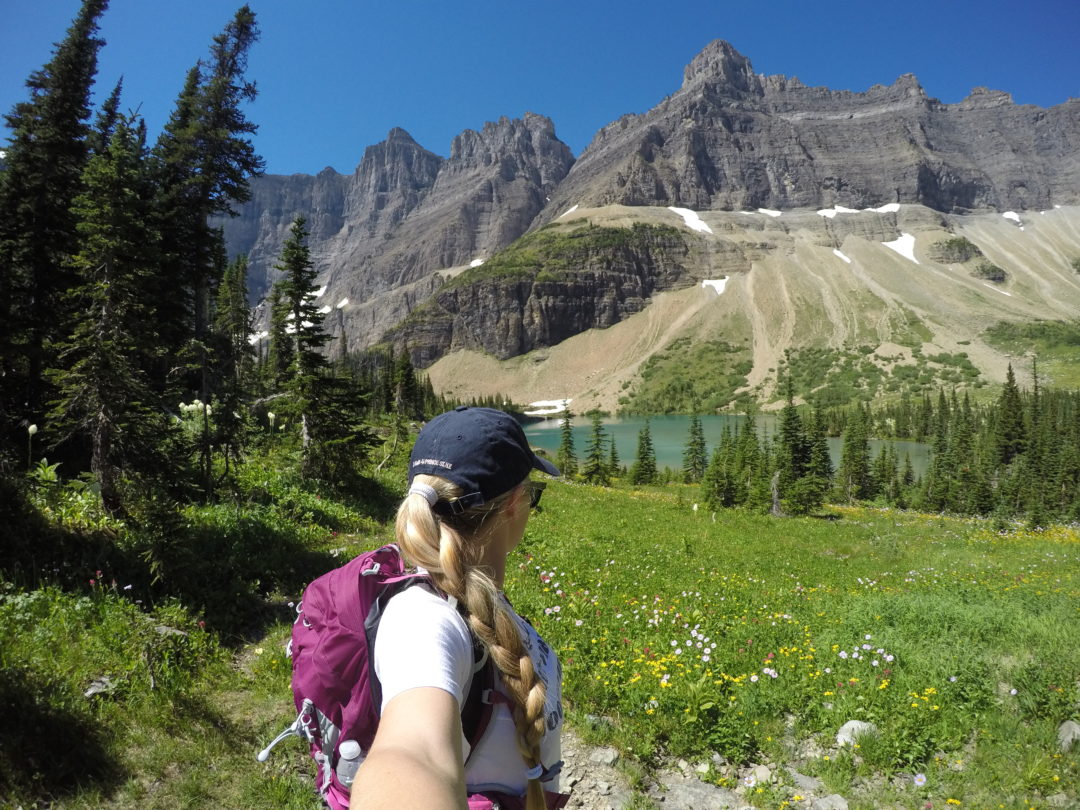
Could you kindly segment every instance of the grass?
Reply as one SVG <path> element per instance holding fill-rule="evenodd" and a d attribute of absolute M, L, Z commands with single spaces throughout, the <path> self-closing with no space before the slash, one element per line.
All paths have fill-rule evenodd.
<path fill-rule="evenodd" d="M 696 488 L 605 489 L 554 482 L 508 567 L 507 593 L 562 656 L 567 716 L 591 741 L 616 745 L 643 775 L 669 756 L 705 761 L 716 750 L 728 763 L 709 772 L 714 782 L 734 787 L 739 763 L 792 762 L 847 798 L 851 808 L 944 806 L 948 798 L 966 807 L 1043 808 L 1053 794 L 1080 802 L 1080 757 L 1055 750 L 1055 732 L 1062 720 L 1080 718 L 1080 539 L 1075 529 L 994 533 L 986 522 L 867 509 L 833 508 L 832 518 L 778 519 L 730 510 L 712 515 L 694 507 Z M 89 581 L 30 590 L 8 584 L 0 595 L 0 684 L 6 717 L 25 718 L 0 730 L 0 801 L 60 808 L 314 808 L 308 756 L 295 741 L 280 745 L 266 764 L 254 756 L 292 718 L 284 647 L 302 580 L 282 574 L 263 594 L 265 621 L 242 642 L 176 598 L 137 604 L 134 592 L 92 570 Z M 276 559 L 274 546 L 293 533 L 328 566 L 390 537 L 384 509 L 378 520 L 263 467 L 261 525 L 272 527 L 259 566 Z M 216 527 L 220 543 L 250 549 L 239 519 L 223 520 L 218 506 L 186 517 Z M 747 800 L 759 807 L 800 806 L 794 786 L 782 783 L 748 790 Z M 836 748 L 835 731 L 850 718 L 874 722 L 879 735 L 859 738 L 859 748 Z M 112 687 L 84 698 L 88 685 L 106 676 Z"/>
<path fill-rule="evenodd" d="M 572 280 L 587 271 L 603 271 L 633 263 L 633 257 L 654 254 L 664 258 L 662 265 L 677 264 L 688 252 L 681 234 L 677 229 L 667 226 L 636 223 L 632 227 L 568 226 L 552 223 L 536 231 L 525 235 L 481 265 L 467 269 L 447 282 L 446 289 L 471 285 L 482 282 L 526 280 L 540 282 Z"/>
<path fill-rule="evenodd" d="M 565 686 L 573 704 L 613 719 L 611 739 L 630 755 L 651 761 L 659 750 L 670 756 L 705 759 L 716 750 L 733 763 L 769 760 L 785 763 L 807 747 L 827 753 L 841 724 L 854 718 L 874 722 L 880 734 L 860 740 L 860 748 L 807 757 L 806 769 L 871 808 L 890 790 L 903 807 L 954 798 L 969 806 L 1031 807 L 1055 791 L 1078 797 L 1078 756 L 1057 754 L 1052 741 L 1061 721 L 1078 716 L 1080 539 L 1074 530 L 996 535 L 984 523 L 887 512 L 836 510 L 840 520 L 792 520 L 726 512 L 715 518 L 690 508 L 694 490 L 610 494 L 560 485 L 545 512 L 530 524 L 527 543 L 508 590 L 563 656 Z M 916 773 L 928 779 L 922 791 L 913 789 Z"/>
<path fill-rule="evenodd" d="M 1016 323 L 1000 322 L 986 331 L 986 339 L 990 345 L 1015 357 L 1014 367 L 1029 366 L 1030 361 L 1025 358 L 1030 354 L 1037 357 L 1041 384 L 1045 387 L 1072 388 L 1080 386 L 1080 322 L 1050 321 L 1037 321 L 1030 323 Z"/>
<path fill-rule="evenodd" d="M 751 352 L 748 345 L 736 345 L 720 340 L 694 342 L 687 338 L 681 338 L 662 351 L 650 357 L 643 366 L 637 385 L 619 400 L 620 412 L 649 414 L 711 412 L 727 408 L 735 396 L 735 392 L 746 384 L 746 376 L 752 368 Z"/>

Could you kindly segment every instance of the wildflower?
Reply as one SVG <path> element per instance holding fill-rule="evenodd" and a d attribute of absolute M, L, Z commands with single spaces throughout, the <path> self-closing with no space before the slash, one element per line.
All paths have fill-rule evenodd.
<path fill-rule="evenodd" d="M 742 781 L 744 786 L 749 788 L 755 786 L 757 781 L 755 776 L 753 774 L 749 774 L 744 777 Z"/>
<path fill-rule="evenodd" d="M 30 424 L 27 429 L 29 436 L 34 436 L 38 432 L 38 428 L 36 424 Z"/>
<path fill-rule="evenodd" d="M 750 676 L 750 681 L 752 682 L 756 682 L 759 680 L 759 676 L 756 674 Z"/>
<path fill-rule="evenodd" d="M 916 787 L 922 787 L 926 785 L 927 781 L 927 777 L 922 773 L 918 773 L 913 777 L 913 781 Z"/>

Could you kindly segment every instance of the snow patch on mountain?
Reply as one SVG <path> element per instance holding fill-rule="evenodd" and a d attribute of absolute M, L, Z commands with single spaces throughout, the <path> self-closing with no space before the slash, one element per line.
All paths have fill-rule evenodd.
<path fill-rule="evenodd" d="M 706 223 L 702 221 L 697 213 L 689 209 L 681 208 L 668 205 L 668 209 L 681 217 L 688 228 L 697 231 L 712 234 L 712 230 Z"/>

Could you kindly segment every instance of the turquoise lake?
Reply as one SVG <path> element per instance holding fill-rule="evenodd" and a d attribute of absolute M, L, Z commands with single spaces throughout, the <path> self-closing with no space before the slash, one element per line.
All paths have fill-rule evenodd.
<path fill-rule="evenodd" d="M 690 417 L 681 415 L 650 416 L 648 420 L 658 466 L 681 470 L 683 453 L 688 439 Z M 605 434 L 615 439 L 617 452 L 621 463 L 629 467 L 636 457 L 639 432 L 646 422 L 645 418 L 608 418 L 603 420 Z M 905 454 L 909 454 L 915 474 L 922 477 L 929 465 L 930 447 L 927 443 L 899 440 L 870 440 L 871 453 L 876 456 L 883 444 L 890 443 L 894 445 L 902 465 Z M 560 443 L 561 420 L 553 418 L 527 424 L 523 427 L 530 443 L 554 456 Z M 703 415 L 701 419 L 710 457 L 714 447 L 718 444 L 725 426 L 730 426 L 732 430 L 746 420 L 745 415 Z M 572 419 L 572 425 L 575 451 L 579 461 L 584 457 L 591 432 L 591 419 L 579 416 Z M 770 414 L 755 416 L 759 429 L 766 435 L 772 435 L 776 425 L 776 417 Z M 831 436 L 828 441 L 834 466 L 840 461 L 841 438 Z"/>

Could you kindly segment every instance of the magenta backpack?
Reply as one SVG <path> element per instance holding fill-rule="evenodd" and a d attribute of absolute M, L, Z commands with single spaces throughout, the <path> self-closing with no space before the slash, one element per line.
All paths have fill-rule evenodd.
<path fill-rule="evenodd" d="M 292 689 L 298 714 L 296 720 L 258 754 L 259 761 L 265 761 L 274 745 L 289 736 L 300 736 L 309 742 L 312 756 L 317 765 L 316 786 L 331 810 L 347 810 L 351 783 L 374 738 L 378 725 L 382 697 L 372 660 L 375 636 L 384 607 L 391 597 L 414 584 L 434 589 L 428 576 L 406 571 L 399 549 L 393 544 L 362 554 L 311 582 L 304 592 L 286 652 L 292 657 Z M 472 745 L 479 740 L 490 718 L 493 699 L 493 670 L 481 645 L 476 641 L 478 655 L 471 688 L 462 712 L 463 732 Z"/>

